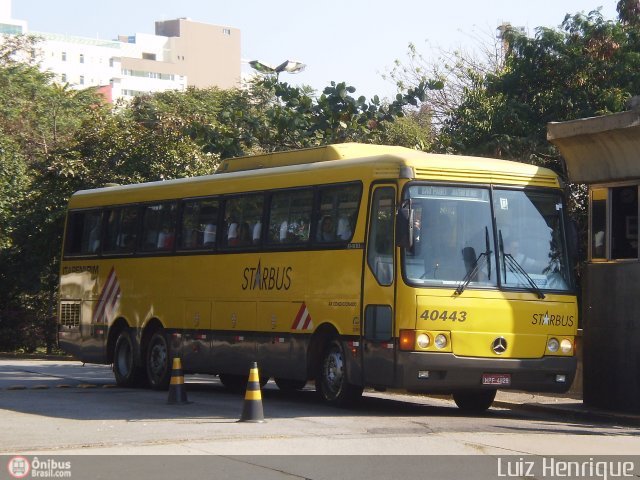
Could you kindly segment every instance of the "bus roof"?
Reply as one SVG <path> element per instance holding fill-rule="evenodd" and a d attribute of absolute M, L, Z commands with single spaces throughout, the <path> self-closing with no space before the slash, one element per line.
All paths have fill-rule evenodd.
<path fill-rule="evenodd" d="M 506 185 L 548 187 L 557 188 L 561 186 L 558 176 L 549 169 L 511 161 L 488 158 L 427 153 L 402 147 L 349 143 L 236 158 L 223 161 L 216 173 L 211 175 L 79 191 L 73 195 L 70 201 L 70 207 L 75 208 L 163 199 L 192 197 L 311 185 L 318 183 L 336 183 L 357 180 L 402 179 L 412 179 L 442 182 L 461 182 Z"/>
<path fill-rule="evenodd" d="M 397 152 L 399 156 L 407 153 L 405 147 L 351 143 L 344 143 L 310 148 L 232 158 L 222 161 L 215 173 L 217 174 L 224 173 L 277 167 L 356 158 L 388 154 Z"/>

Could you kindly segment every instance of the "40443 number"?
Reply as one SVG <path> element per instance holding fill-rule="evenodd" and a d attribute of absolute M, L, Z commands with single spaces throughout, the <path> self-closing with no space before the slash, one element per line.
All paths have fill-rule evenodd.
<path fill-rule="evenodd" d="M 467 320 L 467 312 L 463 310 L 442 310 L 433 309 L 429 310 L 424 310 L 420 317 L 426 320 L 430 320 L 435 321 L 439 320 L 444 321 L 454 321 L 463 322 Z"/>

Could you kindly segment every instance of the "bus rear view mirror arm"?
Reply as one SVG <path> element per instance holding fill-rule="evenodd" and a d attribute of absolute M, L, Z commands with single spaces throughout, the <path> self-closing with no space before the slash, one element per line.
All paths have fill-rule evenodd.
<path fill-rule="evenodd" d="M 397 213 L 396 222 L 396 245 L 403 248 L 411 250 L 414 245 L 414 211 L 412 207 L 410 199 L 407 199 L 402 201 Z"/>

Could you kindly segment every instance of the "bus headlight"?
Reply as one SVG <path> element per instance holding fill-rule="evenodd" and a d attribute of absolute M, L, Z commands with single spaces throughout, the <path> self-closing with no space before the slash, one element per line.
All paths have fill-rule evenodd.
<path fill-rule="evenodd" d="M 550 338 L 552 339 L 549 339 L 547 344 L 547 348 L 550 352 L 555 353 L 559 350 L 560 345 L 559 341 L 555 338 Z"/>
<path fill-rule="evenodd" d="M 446 347 L 448 343 L 447 337 L 443 334 L 438 334 L 435 338 L 434 342 L 436 346 L 438 349 L 442 349 Z"/>
<path fill-rule="evenodd" d="M 431 341 L 429 335 L 423 333 L 417 336 L 417 343 L 420 348 L 426 348 L 430 345 Z"/>
<path fill-rule="evenodd" d="M 560 349 L 563 353 L 567 354 L 572 352 L 573 348 L 573 342 L 570 340 L 565 338 L 561 341 L 560 345 Z"/>

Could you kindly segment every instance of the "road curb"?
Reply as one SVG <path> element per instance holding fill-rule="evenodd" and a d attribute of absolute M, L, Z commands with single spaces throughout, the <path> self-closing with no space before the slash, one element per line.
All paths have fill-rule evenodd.
<path fill-rule="evenodd" d="M 100 389 L 119 388 L 114 384 L 98 384 L 81 383 L 77 384 L 58 384 L 46 385 L 42 384 L 30 385 L 25 385 L 21 384 L 8 386 L 0 389 L 0 391 L 4 390 L 9 391 L 39 390 L 60 389 Z"/>
<path fill-rule="evenodd" d="M 67 355 L 41 354 L 16 353 L 14 352 L 0 352 L 0 359 L 14 359 L 37 360 L 47 360 L 70 361 L 78 361 L 74 357 Z"/>

